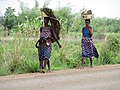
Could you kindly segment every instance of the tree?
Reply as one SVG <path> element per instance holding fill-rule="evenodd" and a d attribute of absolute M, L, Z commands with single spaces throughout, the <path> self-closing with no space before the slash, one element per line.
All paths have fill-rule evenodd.
<path fill-rule="evenodd" d="M 71 31 L 74 32 L 76 31 L 77 32 L 81 31 L 79 32 L 81 32 L 84 25 L 83 19 L 81 18 L 80 13 L 75 13 L 73 16 L 72 22 L 73 22 L 72 26 L 71 27 Z"/>
<path fill-rule="evenodd" d="M 35 0 L 35 8 L 39 8 L 39 4 L 37 0 Z"/>
<path fill-rule="evenodd" d="M 92 20 L 92 24 L 94 28 L 94 31 L 97 32 L 103 32 L 101 33 L 110 32 L 116 32 L 116 33 L 120 31 L 120 25 L 119 27 L 120 23 L 120 19 L 110 18 L 102 17 L 104 18 L 96 18 Z"/>
<path fill-rule="evenodd" d="M 2 24 L 4 27 L 5 32 L 7 29 L 8 32 L 8 36 L 10 33 L 11 28 L 12 28 L 16 26 L 16 17 L 14 13 L 15 11 L 15 9 L 10 8 L 12 7 L 7 7 L 9 8 L 6 8 L 6 11 L 3 18 L 2 19 Z"/>
<path fill-rule="evenodd" d="M 29 35 L 37 32 L 38 33 L 39 32 L 39 28 L 42 24 L 42 20 L 40 15 L 39 4 L 37 1 L 37 0 L 35 2 L 35 3 L 34 7 L 31 9 L 25 6 L 24 3 L 19 1 L 20 5 L 21 12 L 18 13 L 17 22 L 18 20 L 18 29 L 19 27 L 18 31 L 19 29 L 23 34 L 23 32 L 28 36 Z"/>
<path fill-rule="evenodd" d="M 71 8 L 69 7 L 63 7 L 61 8 L 57 8 L 59 9 L 55 11 L 56 16 L 59 17 L 60 21 L 61 19 L 61 24 L 63 29 L 67 31 L 66 32 L 67 34 L 69 30 L 71 25 L 72 25 L 72 19 L 73 13 L 72 15 Z"/>
<path fill-rule="evenodd" d="M 46 0 L 44 3 L 43 7 L 48 7 L 49 3 L 50 5 L 51 0 Z"/>

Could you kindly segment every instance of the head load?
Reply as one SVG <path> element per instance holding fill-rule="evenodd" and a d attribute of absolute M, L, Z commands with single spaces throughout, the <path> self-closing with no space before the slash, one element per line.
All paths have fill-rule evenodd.
<path fill-rule="evenodd" d="M 42 8 L 41 11 L 42 16 L 45 17 L 49 17 L 52 29 L 53 29 L 56 34 L 58 40 L 59 40 L 59 36 L 60 28 L 60 22 L 59 21 L 54 14 L 53 10 L 49 8 Z M 55 40 L 52 41 L 55 42 Z"/>
<path fill-rule="evenodd" d="M 81 18 L 86 19 L 90 19 L 90 20 L 95 16 L 93 15 L 91 10 L 83 10 L 81 13 Z"/>

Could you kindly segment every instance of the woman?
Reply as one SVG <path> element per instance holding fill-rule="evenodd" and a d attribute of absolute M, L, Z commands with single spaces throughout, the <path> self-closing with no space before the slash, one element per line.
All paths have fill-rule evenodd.
<path fill-rule="evenodd" d="M 97 59 L 98 58 L 98 54 L 97 50 L 93 44 L 92 37 L 93 33 L 93 29 L 91 25 L 90 27 L 90 19 L 85 19 L 85 23 L 86 25 L 87 26 L 83 27 L 82 32 L 82 38 L 81 42 L 82 50 L 82 65 L 84 65 L 84 58 L 86 57 L 90 58 L 90 67 L 92 67 L 92 58 L 94 55 Z"/>
<path fill-rule="evenodd" d="M 57 40 L 56 34 L 55 33 L 53 29 L 52 31 L 52 28 L 48 25 L 49 21 L 50 18 L 48 17 L 44 17 L 44 27 L 41 27 L 40 30 L 40 40 L 38 40 L 37 44 L 36 42 L 36 48 L 38 48 L 39 57 L 40 65 L 40 70 L 42 67 L 42 72 L 45 73 L 44 69 L 45 69 L 47 63 L 48 65 L 48 71 L 50 71 L 50 56 L 52 49 L 52 43 L 53 35 L 55 39 L 56 37 L 56 40 L 60 48 L 61 48 L 61 46 Z M 39 44 L 39 46 L 37 46 L 38 42 Z"/>

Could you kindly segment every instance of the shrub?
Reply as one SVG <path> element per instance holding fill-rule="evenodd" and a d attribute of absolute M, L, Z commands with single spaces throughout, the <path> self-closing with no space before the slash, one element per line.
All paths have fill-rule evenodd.
<path fill-rule="evenodd" d="M 120 42 L 118 36 L 115 34 L 109 34 L 106 40 L 106 41 L 102 46 L 100 53 L 100 63 L 103 64 L 111 64 L 118 63 L 118 60 L 116 60 L 117 58 L 120 54 L 119 55 L 120 47 Z"/>

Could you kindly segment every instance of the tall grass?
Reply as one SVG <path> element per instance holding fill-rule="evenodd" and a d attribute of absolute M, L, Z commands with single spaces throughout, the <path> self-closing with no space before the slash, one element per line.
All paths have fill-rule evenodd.
<path fill-rule="evenodd" d="M 101 47 L 100 53 L 101 57 L 100 55 L 100 63 L 103 64 L 115 64 L 120 62 L 120 35 L 116 34 L 112 33 L 114 34 L 109 34 L 106 39 L 106 40 L 102 46 L 101 44 L 102 49 Z"/>
<path fill-rule="evenodd" d="M 37 60 L 38 59 L 36 50 L 34 46 L 35 42 L 35 40 L 32 40 L 28 38 L 26 39 L 27 38 L 18 37 L 14 37 L 14 39 L 13 40 L 9 40 L 9 38 L 5 39 L 2 39 L 1 42 L 0 51 L 1 55 L 0 53 L 1 61 L 0 59 L 1 64 L 0 68 L 1 68 L 0 72 L 1 72 L 0 74 L 3 75 L 8 73 L 4 73 L 4 70 L 1 70 L 5 68 L 7 69 L 6 71 L 10 73 L 8 74 L 17 73 L 21 73 L 32 72 L 36 72 L 38 69 L 38 64 L 39 64 Z"/>
<path fill-rule="evenodd" d="M 15 35 L 11 40 L 8 36 L 8 38 L 1 38 L 0 43 L 0 75 L 4 75 L 22 73 L 36 72 L 38 71 L 39 63 L 38 56 L 38 52 L 36 48 L 35 49 L 35 44 L 37 40 L 37 36 L 36 38 L 26 37 L 24 37 L 20 35 Z M 76 68 L 81 66 L 81 43 L 80 45 L 81 39 L 81 34 L 79 33 L 70 33 L 63 36 L 60 37 L 62 37 L 60 41 L 61 45 L 62 43 L 62 47 L 63 48 L 59 49 L 57 44 L 55 43 L 53 44 L 53 48 L 51 56 L 51 69 L 54 70 L 64 69 L 71 68 Z M 111 64 L 115 64 L 120 62 L 120 55 L 119 51 L 120 43 L 118 37 L 119 37 L 119 33 L 117 37 L 114 35 L 108 35 L 106 39 L 99 40 L 94 38 L 94 43 L 96 46 L 98 50 L 100 56 L 99 59 L 97 59 L 93 58 L 93 63 L 94 65 Z M 89 64 L 89 60 L 87 59 L 85 59 L 85 63 L 87 67 Z"/>

